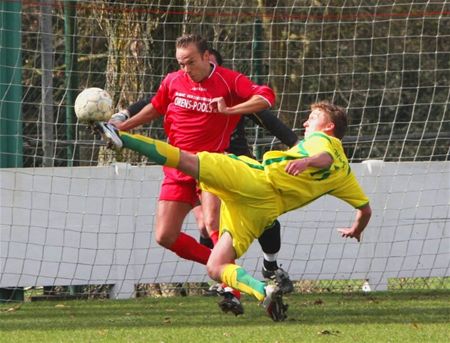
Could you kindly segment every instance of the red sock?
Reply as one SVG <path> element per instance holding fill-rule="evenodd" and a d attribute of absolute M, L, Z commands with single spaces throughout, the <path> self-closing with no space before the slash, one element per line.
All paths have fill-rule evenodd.
<path fill-rule="evenodd" d="M 210 237 L 214 245 L 216 245 L 219 238 L 219 231 L 217 230 L 218 231 L 214 231 L 209 234 Z"/>
<path fill-rule="evenodd" d="M 207 262 L 211 253 L 211 250 L 205 246 L 199 243 L 192 237 L 186 234 L 181 232 L 176 240 L 169 249 L 175 253 L 180 257 L 206 265 Z"/>
<path fill-rule="evenodd" d="M 241 294 L 240 291 L 234 289 L 231 291 L 236 298 L 239 299 L 241 298 Z"/>
<path fill-rule="evenodd" d="M 222 288 L 227 288 L 227 291 L 231 292 L 236 298 L 240 299 L 241 297 L 241 293 L 237 290 L 234 289 L 230 287 L 224 283 L 222 283 Z M 216 245 L 219 238 L 219 230 L 218 230 L 210 233 L 209 235 L 214 245 Z M 232 261 L 233 265 L 235 262 L 236 261 Z"/>
<path fill-rule="evenodd" d="M 234 289 L 230 287 L 226 284 L 222 282 L 221 284 L 222 290 L 223 288 L 225 292 L 229 292 L 233 294 L 236 298 L 240 299 L 241 298 L 241 294 L 240 291 Z"/>

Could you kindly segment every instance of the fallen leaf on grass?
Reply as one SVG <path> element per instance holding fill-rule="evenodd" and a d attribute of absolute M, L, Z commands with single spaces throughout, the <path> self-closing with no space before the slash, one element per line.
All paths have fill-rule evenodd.
<path fill-rule="evenodd" d="M 171 324 L 171 318 L 169 317 L 165 317 L 163 322 L 166 324 Z"/>
<path fill-rule="evenodd" d="M 22 305 L 23 304 L 19 304 L 17 305 L 6 309 L 2 309 L 2 312 L 9 312 L 7 313 L 15 312 L 20 309 L 20 308 Z"/>
<path fill-rule="evenodd" d="M 140 316 L 144 315 L 140 312 L 129 312 L 125 313 L 125 316 Z"/>
<path fill-rule="evenodd" d="M 107 330 L 99 330 L 98 333 L 98 335 L 102 336 L 106 336 L 108 332 Z"/>
<path fill-rule="evenodd" d="M 340 331 L 336 330 L 323 330 L 316 333 L 319 335 L 339 335 L 340 333 Z"/>
<path fill-rule="evenodd" d="M 67 306 L 63 304 L 58 304 L 54 306 L 56 307 L 54 308 L 64 308 Z"/>
<path fill-rule="evenodd" d="M 379 302 L 376 298 L 370 297 L 369 299 L 368 297 L 369 303 L 373 303 L 378 304 Z"/>
<path fill-rule="evenodd" d="M 325 303 L 320 299 L 317 299 L 319 300 L 314 301 L 314 305 L 321 305 Z"/>

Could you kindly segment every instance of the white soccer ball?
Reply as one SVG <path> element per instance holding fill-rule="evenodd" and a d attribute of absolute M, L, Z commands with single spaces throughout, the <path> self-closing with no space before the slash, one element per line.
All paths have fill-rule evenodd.
<path fill-rule="evenodd" d="M 74 106 L 75 113 L 77 117 L 80 122 L 90 123 L 98 121 L 108 121 L 111 117 L 113 113 L 113 102 L 111 96 L 104 90 L 100 88 L 94 87 L 83 89 L 83 91 L 77 96 Z"/>

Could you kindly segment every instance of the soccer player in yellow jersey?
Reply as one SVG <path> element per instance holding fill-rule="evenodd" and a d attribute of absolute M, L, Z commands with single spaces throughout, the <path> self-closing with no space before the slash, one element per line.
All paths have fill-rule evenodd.
<path fill-rule="evenodd" d="M 98 129 L 108 141 L 118 147 L 125 147 L 140 152 L 158 164 L 176 168 L 198 180 L 201 188 L 218 196 L 222 201 L 220 225 L 220 239 L 213 249 L 207 264 L 207 270 L 210 277 L 257 298 L 274 321 L 285 320 L 287 306 L 282 303 L 282 292 L 278 286 L 270 285 L 255 279 L 242 268 L 231 262 L 244 254 L 251 244 L 277 217 L 286 212 L 306 205 L 324 195 L 329 194 L 345 201 L 356 209 L 355 219 L 351 227 L 337 229 L 342 237 L 354 238 L 360 242 L 361 234 L 369 222 L 371 215 L 369 200 L 361 188 L 351 170 L 343 149 L 341 140 L 345 133 L 347 125 L 347 116 L 342 108 L 331 103 L 324 101 L 311 105 L 311 112 L 305 123 L 305 138 L 292 148 L 286 151 L 270 151 L 265 153 L 262 163 L 245 156 L 227 155 L 205 152 L 195 154 L 183 151 L 166 143 L 142 136 L 119 131 L 112 124 L 98 123 Z M 222 113 L 226 113 L 226 105 L 223 99 L 214 99 L 214 106 Z"/>

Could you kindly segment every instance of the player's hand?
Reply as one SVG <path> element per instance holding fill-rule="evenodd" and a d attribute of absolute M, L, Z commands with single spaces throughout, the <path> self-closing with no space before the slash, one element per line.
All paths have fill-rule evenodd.
<path fill-rule="evenodd" d="M 129 115 L 128 111 L 124 110 L 121 111 L 114 114 L 113 114 L 108 122 L 112 124 L 120 130 L 123 122 L 124 122 L 129 119 Z"/>
<path fill-rule="evenodd" d="M 341 228 L 337 230 L 340 234 L 341 232 L 341 237 L 346 238 L 355 238 L 359 243 L 360 241 L 362 232 L 356 232 L 354 229 L 350 228 Z"/>
<path fill-rule="evenodd" d="M 129 119 L 130 116 L 129 115 L 128 111 L 124 110 L 122 110 L 112 115 L 109 121 L 110 122 L 120 122 L 120 123 L 125 121 Z"/>
<path fill-rule="evenodd" d="M 295 176 L 296 176 L 301 173 L 308 168 L 308 162 L 307 158 L 302 158 L 304 159 L 299 159 L 291 161 L 286 165 L 285 170 L 288 174 Z"/>
<path fill-rule="evenodd" d="M 214 112 L 222 113 L 226 114 L 228 108 L 223 97 L 219 97 L 211 99 L 209 106 L 211 111 Z"/>

